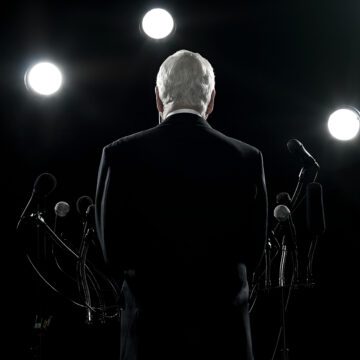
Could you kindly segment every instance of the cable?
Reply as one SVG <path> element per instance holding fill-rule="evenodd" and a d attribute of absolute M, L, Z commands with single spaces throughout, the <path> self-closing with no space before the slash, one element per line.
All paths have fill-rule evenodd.
<path fill-rule="evenodd" d="M 30 215 L 30 218 L 34 219 L 37 223 L 43 226 L 53 240 L 61 247 L 65 250 L 67 251 L 77 259 L 79 258 L 79 255 L 70 247 L 61 240 L 57 235 L 47 224 L 43 218 L 40 213 L 35 213 Z"/>
<path fill-rule="evenodd" d="M 41 273 L 35 265 L 28 254 L 25 255 L 28 260 L 30 264 L 38 275 L 45 283 L 47 285 L 54 291 L 58 294 L 72 303 L 83 308 L 89 308 L 88 306 L 81 304 L 75 301 L 62 293 L 57 289 L 50 283 L 47 280 Z M 93 309 L 91 308 L 90 308 L 91 310 Z"/>
<path fill-rule="evenodd" d="M 29 254 L 25 254 L 25 256 L 36 273 L 45 284 L 56 293 L 67 300 L 74 304 L 74 305 L 94 311 L 98 310 L 102 310 L 106 311 L 110 309 L 118 308 L 118 305 L 113 305 L 107 306 L 102 309 L 103 308 L 93 306 L 91 307 L 88 306 L 80 303 L 74 300 L 60 291 L 53 285 L 48 281 L 36 266 L 32 260 Z"/>
<path fill-rule="evenodd" d="M 80 292 L 83 295 L 85 303 L 91 306 L 91 298 L 89 288 L 87 283 L 86 270 L 85 265 L 86 267 L 86 257 L 88 249 L 88 232 L 86 233 L 84 232 L 80 245 L 79 256 L 76 267 L 77 271 L 77 278 L 78 288 Z"/>
<path fill-rule="evenodd" d="M 263 271 L 259 276 L 257 281 L 253 286 L 250 292 L 250 294 L 249 298 L 251 299 L 253 292 L 254 294 L 255 288 L 259 286 L 260 281 L 264 275 L 265 274 L 265 270 L 263 270 Z M 270 260 L 270 264 L 271 266 L 273 262 L 277 256 L 279 252 L 279 248 L 277 248 L 276 252 Z"/>
<path fill-rule="evenodd" d="M 67 277 L 73 281 L 76 282 L 76 278 L 66 272 L 62 267 L 58 261 L 58 259 L 55 253 L 54 248 L 55 250 L 54 243 L 55 242 L 52 242 L 51 253 L 53 257 L 55 263 L 58 269 Z"/>

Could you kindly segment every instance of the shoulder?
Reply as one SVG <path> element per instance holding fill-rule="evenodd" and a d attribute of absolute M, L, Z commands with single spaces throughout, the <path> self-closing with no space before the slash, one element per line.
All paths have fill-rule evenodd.
<path fill-rule="evenodd" d="M 120 138 L 107 145 L 103 148 L 103 153 L 108 156 L 112 156 L 112 154 L 117 154 L 131 148 L 136 144 L 142 141 L 149 136 L 153 135 L 155 133 L 157 128 L 153 127 L 148 129 L 131 134 Z"/>
<path fill-rule="evenodd" d="M 256 147 L 238 139 L 228 136 L 219 131 L 212 128 L 212 133 L 220 139 L 230 147 L 232 148 L 240 154 L 245 158 L 249 158 L 252 159 L 262 157 L 261 151 L 257 148 Z"/>

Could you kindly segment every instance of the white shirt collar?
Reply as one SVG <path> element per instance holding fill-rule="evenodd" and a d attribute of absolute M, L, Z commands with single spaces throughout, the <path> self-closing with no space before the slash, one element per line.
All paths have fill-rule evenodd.
<path fill-rule="evenodd" d="M 192 109 L 188 109 L 184 108 L 185 109 L 179 109 L 171 112 L 167 114 L 166 118 L 165 119 L 170 116 L 175 114 L 182 113 L 189 113 L 197 115 L 201 117 L 203 116 L 198 112 L 197 111 Z"/>

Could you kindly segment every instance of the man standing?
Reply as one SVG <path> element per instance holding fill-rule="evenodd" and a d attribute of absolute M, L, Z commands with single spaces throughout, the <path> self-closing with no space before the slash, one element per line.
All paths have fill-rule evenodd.
<path fill-rule="evenodd" d="M 253 359 L 248 308 L 248 287 L 247 274 L 252 272 L 265 247 L 267 216 L 267 200 L 262 157 L 259 150 L 238 140 L 226 136 L 212 128 L 206 120 L 213 110 L 215 93 L 215 77 L 210 63 L 197 53 L 181 50 L 166 59 L 158 72 L 155 91 L 160 120 L 159 126 L 119 139 L 104 148 L 99 171 L 96 198 L 96 216 L 98 233 L 105 260 L 114 275 L 122 282 L 123 307 L 121 318 L 120 359 L 124 360 L 225 359 Z"/>

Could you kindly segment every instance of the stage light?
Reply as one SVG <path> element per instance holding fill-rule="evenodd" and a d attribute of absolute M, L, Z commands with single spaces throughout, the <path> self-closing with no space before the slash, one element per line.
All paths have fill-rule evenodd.
<path fill-rule="evenodd" d="M 166 37 L 173 31 L 174 27 L 174 22 L 172 17 L 169 12 L 163 9 L 157 8 L 151 10 L 147 12 L 143 18 L 142 23 L 142 28 L 145 33 L 150 37 L 154 39 L 161 39 Z"/>
<path fill-rule="evenodd" d="M 345 141 L 353 139 L 357 134 L 359 130 L 359 125 L 360 115 L 358 110 L 352 107 L 342 108 L 337 110 L 331 114 L 328 120 L 328 128 L 331 135 L 335 138 L 339 140 Z"/>
<path fill-rule="evenodd" d="M 25 75 L 25 84 L 27 88 L 32 90 L 40 95 L 49 96 L 57 92 L 60 88 L 62 84 L 62 75 L 58 67 L 51 63 L 47 62 L 42 62 L 35 65 L 28 70 Z"/>

